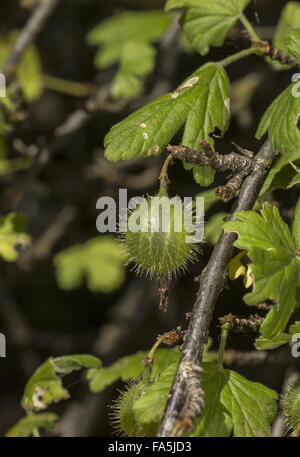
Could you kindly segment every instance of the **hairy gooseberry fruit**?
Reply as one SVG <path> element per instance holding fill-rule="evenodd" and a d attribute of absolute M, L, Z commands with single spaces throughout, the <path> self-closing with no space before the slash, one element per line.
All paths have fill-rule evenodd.
<path fill-rule="evenodd" d="M 132 382 L 128 384 L 124 391 L 121 391 L 119 399 L 115 403 L 112 408 L 113 412 L 111 415 L 112 421 L 111 421 L 118 435 L 130 437 L 148 437 L 155 436 L 155 434 L 159 424 L 157 423 L 142 424 L 137 421 L 134 413 L 133 406 L 134 402 L 143 396 L 147 391 L 147 385 L 140 381 L 138 382 Z"/>
<path fill-rule="evenodd" d="M 145 272 L 151 276 L 166 276 L 170 277 L 187 268 L 187 264 L 196 260 L 196 255 L 199 250 L 198 246 L 192 241 L 192 232 L 186 229 L 186 220 L 182 202 L 178 196 L 170 200 L 167 196 L 148 197 L 135 209 L 129 215 L 128 220 L 127 231 L 123 239 L 128 253 L 128 263 L 133 263 L 135 270 L 139 273 Z M 192 207 L 188 211 L 192 220 Z"/>
<path fill-rule="evenodd" d="M 289 432 L 291 432 L 291 436 L 296 437 L 300 437 L 300 382 L 295 387 L 291 388 L 285 397 L 283 403 L 283 410 L 287 427 Z"/>

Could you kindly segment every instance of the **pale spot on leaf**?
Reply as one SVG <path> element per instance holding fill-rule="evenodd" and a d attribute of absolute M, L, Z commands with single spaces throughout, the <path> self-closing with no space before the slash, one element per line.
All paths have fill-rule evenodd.
<path fill-rule="evenodd" d="M 228 111 L 230 112 L 230 99 L 228 98 L 224 100 L 224 104 Z"/>
<path fill-rule="evenodd" d="M 179 86 L 178 90 L 181 90 L 186 88 L 190 88 L 194 86 L 199 80 L 200 78 L 197 76 L 194 77 L 185 82 L 180 86 Z"/>

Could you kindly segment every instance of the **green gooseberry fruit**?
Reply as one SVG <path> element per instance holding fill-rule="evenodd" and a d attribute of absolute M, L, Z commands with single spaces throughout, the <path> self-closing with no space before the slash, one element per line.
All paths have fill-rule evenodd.
<path fill-rule="evenodd" d="M 168 276 L 169 278 L 181 271 L 186 269 L 188 264 L 196 260 L 199 249 L 195 243 L 191 241 L 193 233 L 188 231 L 185 226 L 184 210 L 181 199 L 178 197 L 171 199 L 165 195 L 157 195 L 159 196 L 146 198 L 140 205 L 129 214 L 128 220 L 127 231 L 123 237 L 128 257 L 128 263 L 133 263 L 135 272 L 148 274 L 152 277 Z M 188 209 L 192 220 L 193 216 L 192 206 Z"/>
<path fill-rule="evenodd" d="M 285 397 L 283 403 L 283 409 L 285 420 L 286 425 L 288 430 L 291 434 L 292 437 L 300 437 L 300 382 L 295 387 L 291 388 Z"/>
<path fill-rule="evenodd" d="M 115 429 L 117 434 L 121 436 L 134 437 L 150 437 L 155 436 L 159 424 L 157 423 L 142 424 L 137 421 L 134 413 L 133 406 L 134 402 L 143 396 L 147 392 L 148 386 L 140 381 L 138 382 L 132 382 L 128 384 L 124 391 L 121 391 L 119 398 L 115 402 L 112 408 L 113 412 L 111 415 L 111 422 Z"/>

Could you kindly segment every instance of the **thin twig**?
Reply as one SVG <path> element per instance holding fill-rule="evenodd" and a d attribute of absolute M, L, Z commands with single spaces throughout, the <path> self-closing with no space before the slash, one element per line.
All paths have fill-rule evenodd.
<path fill-rule="evenodd" d="M 238 147 L 242 155 L 234 152 L 222 155 L 212 149 L 210 145 L 207 141 L 202 140 L 200 143 L 202 150 L 192 149 L 185 146 L 167 146 L 167 150 L 171 153 L 174 158 L 186 161 L 189 163 L 197 164 L 205 166 L 210 166 L 217 171 L 222 172 L 230 170 L 233 174 L 233 175 L 225 186 L 220 186 L 217 190 L 218 195 L 225 200 L 233 197 L 240 188 L 244 180 L 253 170 L 255 162 L 250 152 L 242 148 Z"/>
<path fill-rule="evenodd" d="M 246 16 L 242 13 L 240 16 L 240 20 L 247 32 L 247 33 L 252 40 L 255 40 L 260 41 L 260 37 L 259 36 L 256 32 L 254 28 Z"/>
<path fill-rule="evenodd" d="M 253 44 L 254 48 L 261 47 L 264 51 L 264 55 L 271 58 L 272 60 L 277 61 L 283 65 L 287 65 L 292 67 L 295 68 L 300 68 L 300 62 L 297 61 L 294 57 L 289 54 L 282 51 L 271 46 L 269 42 L 267 41 L 262 41 L 258 42 L 254 41 Z"/>
<path fill-rule="evenodd" d="M 237 237 L 236 233 L 222 233 L 206 267 L 201 274 L 199 289 L 194 306 L 193 313 L 184 341 L 182 349 L 182 355 L 173 384 L 158 433 L 159 437 L 174 436 L 174 430 L 179 434 L 185 429 L 184 419 L 187 414 L 192 428 L 203 407 L 203 393 L 201 387 L 201 377 L 197 367 L 199 367 L 199 355 L 201 360 L 204 347 L 207 342 L 208 332 L 216 302 L 223 288 L 228 264 L 233 250 L 233 244 Z M 275 155 L 269 141 L 267 140 L 256 157 L 254 168 L 250 176 L 246 178 L 241 190 L 236 207 L 233 211 L 250 210 L 253 206 L 257 199 Z M 185 374 L 187 364 L 195 368 L 193 374 L 198 386 L 199 397 L 193 396 L 193 405 L 191 405 Z M 195 414 L 191 417 L 191 407 Z M 233 213 L 229 219 L 234 220 Z M 189 373 L 189 381 L 191 381 L 191 373 Z M 184 424 L 182 429 L 180 423 Z"/>
<path fill-rule="evenodd" d="M 8 85 L 11 81 L 15 73 L 17 65 L 24 52 L 29 45 L 33 42 L 35 38 L 42 28 L 45 22 L 52 12 L 57 4 L 59 0 L 41 0 L 38 5 L 34 10 L 31 16 L 18 38 L 10 54 L 4 64 L 2 71 L 6 78 L 6 82 Z"/>
<path fill-rule="evenodd" d="M 167 186 L 170 182 L 168 176 L 168 168 L 172 160 L 173 156 L 174 155 L 170 154 L 169 155 L 164 162 L 159 178 L 160 184 L 160 189 L 161 191 L 165 190 L 166 191 L 167 190 Z"/>
<path fill-rule="evenodd" d="M 254 333 L 258 332 L 261 325 L 264 319 L 263 317 L 256 314 L 245 317 L 236 316 L 231 313 L 220 318 L 219 319 L 221 325 L 229 324 L 229 331 L 237 333 Z"/>

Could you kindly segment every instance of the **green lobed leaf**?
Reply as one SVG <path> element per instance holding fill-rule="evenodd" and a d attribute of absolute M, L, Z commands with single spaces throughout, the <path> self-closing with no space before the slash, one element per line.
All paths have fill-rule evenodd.
<path fill-rule="evenodd" d="M 28 382 L 25 387 L 24 394 L 22 398 L 21 404 L 24 409 L 28 411 L 37 411 L 45 409 L 51 404 L 60 401 L 60 400 L 69 398 L 68 390 L 64 389 L 61 380 L 56 374 L 52 359 L 49 359 L 37 369 Z"/>
<path fill-rule="evenodd" d="M 87 379 L 90 381 L 89 386 L 91 391 L 97 393 L 103 390 L 108 386 L 120 379 L 124 381 L 134 380 L 140 377 L 144 370 L 143 360 L 147 357 L 148 352 L 144 351 L 121 358 L 111 365 L 107 367 L 103 367 L 99 369 L 90 369 L 87 373 Z M 174 363 L 178 363 L 180 357 L 180 353 L 177 348 L 165 349 L 167 348 L 162 348 L 155 351 L 154 357 L 154 361 L 152 369 L 152 377 L 156 378 L 169 366 Z M 214 361 L 217 357 L 217 353 L 209 350 L 212 344 L 212 340 L 210 338 L 208 343 L 205 347 L 203 353 L 203 361 Z"/>
<path fill-rule="evenodd" d="M 182 18 L 182 29 L 192 46 L 196 50 L 202 55 L 208 54 L 210 46 L 222 46 L 228 34 L 235 24 L 241 14 L 251 0 L 168 0 L 166 4 L 166 10 L 169 11 L 175 8 L 186 8 Z"/>
<path fill-rule="evenodd" d="M 296 249 L 296 244 L 288 227 L 283 221 L 277 208 L 268 204 L 264 204 L 260 215 L 252 211 L 241 211 L 235 214 L 238 220 L 224 223 L 224 229 L 228 232 L 237 232 L 239 237 L 235 244 L 238 248 L 247 250 L 252 264 L 252 271 L 254 278 L 254 286 L 252 292 L 244 296 L 245 302 L 249 305 L 255 305 L 268 299 L 274 300 L 276 304 L 268 314 L 261 326 L 260 331 L 264 338 L 272 339 L 283 333 L 293 311 L 299 305 L 300 267 L 300 259 Z"/>
<path fill-rule="evenodd" d="M 33 414 L 23 418 L 19 420 L 17 424 L 12 427 L 6 432 L 5 437 L 28 437 L 33 435 L 35 429 L 39 429 L 41 428 L 48 429 L 52 428 L 54 424 L 58 419 L 57 415 L 53 413 L 42 413 L 40 414 Z"/>
<path fill-rule="evenodd" d="M 136 76 L 136 75 L 120 71 L 118 71 L 114 78 L 111 90 L 112 95 L 117 98 L 130 100 L 138 96 L 142 92 L 143 88 L 143 80 Z"/>
<path fill-rule="evenodd" d="M 292 336 L 296 333 L 300 333 L 300 322 L 298 321 L 291 325 L 289 329 L 289 333 L 285 333 L 279 334 L 274 337 L 270 339 L 269 338 L 265 338 L 262 336 L 257 339 L 255 343 L 255 345 L 256 349 L 261 350 L 265 350 L 274 349 L 290 342 L 292 338 Z"/>
<path fill-rule="evenodd" d="M 296 168 L 300 165 L 300 161 L 297 161 L 297 156 L 299 157 L 298 151 L 297 151 L 291 155 L 282 155 L 278 156 L 271 169 L 265 181 L 262 189 L 260 193 L 262 195 L 277 187 L 287 188 L 291 187 L 296 184 L 298 172 L 297 173 Z"/>
<path fill-rule="evenodd" d="M 27 225 L 27 219 L 24 215 L 16 213 L 10 213 L 10 214 L 0 217 L 0 256 L 5 260 L 11 262 L 16 261 L 18 257 L 20 251 L 24 249 L 30 245 L 31 240 L 30 236 L 26 233 Z"/>
<path fill-rule="evenodd" d="M 116 239 L 111 236 L 100 237 L 100 236 L 91 239 L 85 243 L 73 246 L 57 254 L 54 259 L 54 263 L 56 268 L 56 275 L 57 281 L 60 287 L 65 290 L 71 290 L 80 287 L 85 279 L 89 289 L 94 292 L 98 292 L 109 293 L 120 287 L 125 278 L 124 255 L 120 243 Z"/>
<path fill-rule="evenodd" d="M 120 59 L 122 52 L 122 45 L 121 47 L 119 43 L 112 42 L 114 43 L 107 43 L 105 47 L 100 47 L 98 51 L 96 53 L 94 59 L 94 63 L 95 67 L 100 69 L 109 67 L 110 66 L 118 62 Z"/>
<path fill-rule="evenodd" d="M 300 158 L 300 131 L 298 125 L 300 109 L 300 100 L 299 81 L 295 81 L 286 88 L 272 103 L 263 116 L 256 133 L 256 138 L 260 139 L 267 132 L 275 152 L 290 155 L 294 160 Z"/>
<path fill-rule="evenodd" d="M 120 61 L 121 65 L 121 70 L 139 76 L 143 76 L 149 74 L 154 68 L 155 59 L 156 55 L 156 51 L 154 47 L 147 43 L 142 42 L 138 43 L 134 41 L 128 41 L 124 46 Z"/>
<path fill-rule="evenodd" d="M 289 34 L 291 30 L 300 27 L 300 6 L 298 2 L 291 1 L 286 4 L 282 11 L 275 33 L 273 41 L 273 45 L 275 48 L 287 53 L 290 52 L 289 45 Z M 289 68 L 289 65 L 284 65 L 279 62 L 268 59 L 272 66 L 277 70 L 284 70 Z"/>
<path fill-rule="evenodd" d="M 184 33 L 181 30 L 178 37 L 180 49 L 182 49 L 186 54 L 190 54 L 195 53 L 195 52 L 192 47 L 191 44 Z"/>
<path fill-rule="evenodd" d="M 118 98 L 130 99 L 134 98 L 140 94 L 143 88 L 143 78 L 153 71 L 155 63 L 156 51 L 152 45 L 142 42 L 129 41 L 124 43 L 120 56 L 120 67 L 114 79 L 112 86 L 112 95 Z"/>
<path fill-rule="evenodd" d="M 260 384 L 249 381 L 233 371 L 225 370 L 212 363 L 203 363 L 203 386 L 205 393 L 205 407 L 194 431 L 191 436 L 197 437 L 201 436 L 212 437 L 228 436 L 233 432 L 233 436 L 244 437 L 266 437 L 271 436 L 270 424 L 275 417 L 277 408 L 276 402 L 277 398 L 276 392 Z M 162 373 L 157 381 L 151 385 L 144 396 L 134 402 L 133 407 L 137 421 L 145 424 L 156 422 L 161 418 L 173 380 L 176 369 L 176 364 L 172 364 Z"/>
<path fill-rule="evenodd" d="M 280 156 L 270 171 L 270 175 L 267 179 L 260 194 L 262 195 L 274 189 L 279 188 L 287 189 L 292 187 L 299 183 L 300 183 L 300 174 L 295 168 L 292 163 L 287 160 L 288 156 Z M 298 167 L 298 162 L 300 165 L 300 161 L 299 161 L 294 164 Z"/>
<path fill-rule="evenodd" d="M 295 185 L 300 183 L 300 173 L 296 172 L 298 173 L 294 174 L 292 178 L 286 187 L 289 188 L 294 186 Z"/>
<path fill-rule="evenodd" d="M 271 338 L 266 338 L 262 336 L 256 339 L 255 344 L 255 348 L 258 350 L 266 350 L 275 349 L 285 344 L 289 343 L 291 337 L 289 334 L 285 333 L 281 333 Z"/>
<path fill-rule="evenodd" d="M 217 128 L 223 133 L 227 130 L 229 123 L 229 81 L 225 71 L 219 64 L 208 63 L 197 71 L 180 86 L 176 90 L 157 99 L 135 112 L 112 128 L 105 138 L 105 154 L 108 159 L 113 161 L 122 160 L 128 160 L 140 154 L 147 156 L 160 153 L 185 122 L 185 127 L 182 141 L 184 145 L 198 149 L 201 138 L 213 143 L 210 135 Z M 214 174 L 212 170 L 205 167 L 196 166 L 194 174 L 197 178 L 197 182 L 208 186 L 212 181 Z"/>
<path fill-rule="evenodd" d="M 79 355 L 69 355 L 56 358 L 52 360 L 53 364 L 54 364 L 56 373 L 62 376 L 71 373 L 71 372 L 81 370 L 82 368 L 89 369 L 98 369 L 101 365 L 101 361 L 97 357 L 87 354 Z"/>
<path fill-rule="evenodd" d="M 232 370 L 223 370 L 217 364 L 203 364 L 204 374 L 204 386 L 206 402 L 206 406 L 194 432 L 192 436 L 205 436 L 209 437 L 220 436 L 228 436 L 233 432 L 233 436 L 238 437 L 271 437 L 271 431 L 270 425 L 274 419 L 276 414 L 277 408 L 276 402 L 277 396 L 276 392 L 258 383 L 251 382 Z"/>
<path fill-rule="evenodd" d="M 87 42 L 91 45 L 107 45 L 111 46 L 112 43 L 120 44 L 127 41 L 146 42 L 156 42 L 165 33 L 170 23 L 170 17 L 161 10 L 154 10 L 152 11 L 145 11 L 141 12 L 127 11 L 114 16 L 102 22 L 91 30 L 87 36 Z"/>
<path fill-rule="evenodd" d="M 288 33 L 287 42 L 287 48 L 290 53 L 300 62 L 300 28 L 299 28 L 292 30 Z M 300 8 L 299 9 L 299 22 L 298 26 L 300 27 Z"/>
<path fill-rule="evenodd" d="M 41 62 L 37 48 L 33 45 L 30 45 L 24 52 L 18 64 L 16 74 L 21 85 L 24 96 L 28 102 L 32 102 L 39 98 L 43 90 L 43 84 L 42 67 Z M 12 31 L 5 37 L 0 37 L 0 67 L 3 65 L 19 35 L 19 31 Z"/>
<path fill-rule="evenodd" d="M 120 379 L 124 381 L 137 379 L 143 373 L 144 369 L 143 361 L 147 356 L 148 352 L 139 352 L 135 354 L 121 358 L 110 366 L 97 369 L 92 369 L 88 371 L 87 378 L 90 382 L 89 385 L 91 391 L 96 393 L 100 392 L 113 383 Z M 155 352 L 152 373 L 154 378 L 170 364 L 178 361 L 180 355 L 177 349 L 160 349 Z"/>
<path fill-rule="evenodd" d="M 230 114 L 230 84 L 225 70 L 218 69 L 212 74 L 196 100 L 194 100 L 194 104 L 188 116 L 186 123 L 182 140 L 182 144 L 194 148 L 199 149 L 200 140 L 204 139 L 213 145 L 213 141 L 210 134 L 218 128 L 222 135 L 226 132 L 229 126 Z M 212 183 L 216 172 L 210 167 L 206 167 L 199 165 L 193 165 L 186 163 L 184 165 L 187 170 L 192 169 L 194 180 L 199 184 L 206 187 Z M 199 77 L 201 82 L 202 75 Z"/>
<path fill-rule="evenodd" d="M 205 395 L 205 407 L 202 415 L 192 436 L 201 437 L 222 437 L 230 436 L 233 430 L 233 435 L 237 437 L 267 437 L 271 436 L 271 430 L 270 425 L 275 417 L 277 408 L 276 404 L 277 394 L 276 392 L 260 384 L 249 381 L 234 371 L 221 369 L 218 365 L 206 363 L 202 365 L 204 370 L 203 384 Z"/>
<path fill-rule="evenodd" d="M 161 38 L 170 24 L 170 17 L 163 11 L 159 10 L 155 11 L 133 12 L 124 12 L 104 21 L 90 31 L 87 37 L 88 44 L 100 45 L 100 48 L 96 54 L 94 62 L 96 67 L 101 68 L 105 68 L 115 63 L 119 63 L 119 68 L 113 81 L 111 91 L 113 96 L 118 98 L 130 100 L 136 97 L 143 91 L 145 78 L 153 71 L 155 63 L 156 51 L 152 44 Z"/>
<path fill-rule="evenodd" d="M 194 181 L 201 186 L 206 187 L 212 184 L 214 180 L 215 175 L 215 171 L 210 167 L 209 166 L 193 165 L 186 162 L 183 162 L 184 168 L 188 171 L 192 170 L 193 176 Z M 199 146 L 198 149 L 200 149 Z"/>
<path fill-rule="evenodd" d="M 289 333 L 291 336 L 298 333 L 300 334 L 300 321 L 295 322 L 293 325 L 290 326 Z"/>
<path fill-rule="evenodd" d="M 26 384 L 24 393 L 21 402 L 22 407 L 28 411 L 37 411 L 45 409 L 51 404 L 59 402 L 61 400 L 69 398 L 69 393 L 63 386 L 60 376 L 68 374 L 75 370 L 78 370 L 82 368 L 98 368 L 101 364 L 100 360 L 95 357 L 88 355 L 73 355 L 55 358 L 50 358 L 37 369 Z"/>
<path fill-rule="evenodd" d="M 222 392 L 221 397 L 221 401 L 231 416 L 233 424 L 233 433 L 235 437 L 271 437 L 271 429 L 270 425 L 276 417 L 277 407 L 277 393 L 261 384 L 249 381 L 234 371 L 231 370 L 226 373 L 227 377 L 227 383 Z"/>
<path fill-rule="evenodd" d="M 231 435 L 233 426 L 232 419 L 221 401 L 221 395 L 227 381 L 227 377 L 217 364 L 207 363 L 203 365 L 203 387 L 205 394 L 205 405 L 202 413 L 200 419 L 198 419 L 195 429 L 191 436 L 196 437 L 227 437 Z"/>
<path fill-rule="evenodd" d="M 159 377 L 158 381 L 151 384 L 144 396 L 135 401 L 133 405 L 133 410 L 137 421 L 143 423 L 148 424 L 153 422 L 157 423 L 162 416 L 166 403 L 168 395 L 176 372 L 177 364 L 173 363 L 164 370 Z"/>
<path fill-rule="evenodd" d="M 152 423 L 145 425 L 137 421 L 133 410 L 133 406 L 135 401 L 146 393 L 149 387 L 149 382 L 144 382 L 140 379 L 139 381 L 128 383 L 124 391 L 121 392 L 118 402 L 116 406 L 118 409 L 114 411 L 117 416 L 117 426 L 116 431 L 122 432 L 122 436 L 131 437 L 154 437 L 160 423 Z"/>
<path fill-rule="evenodd" d="M 25 99 L 30 102 L 38 99 L 41 94 L 43 90 L 44 85 L 43 80 L 41 63 L 39 55 L 35 46 L 30 46 L 24 53 L 21 59 L 17 69 L 17 76 L 19 80 L 22 87 Z"/>
<path fill-rule="evenodd" d="M 95 393 L 101 392 L 107 387 L 115 382 L 119 379 L 121 379 L 125 381 L 129 379 L 136 379 L 141 375 L 143 371 L 143 367 L 142 363 L 146 356 L 146 352 L 138 352 L 138 353 L 128 356 L 122 358 L 117 361 L 108 367 L 104 367 L 99 369 L 92 369 L 87 372 L 87 378 L 89 381 L 89 386 L 91 391 Z"/>

